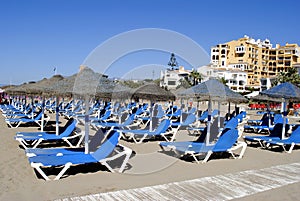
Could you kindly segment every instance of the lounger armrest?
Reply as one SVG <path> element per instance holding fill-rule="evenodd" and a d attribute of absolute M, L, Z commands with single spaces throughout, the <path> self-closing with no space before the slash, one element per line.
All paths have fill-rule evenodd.
<path fill-rule="evenodd" d="M 83 131 L 81 132 L 71 136 L 61 138 L 64 140 L 69 139 L 73 139 L 81 136 L 85 134 L 84 133 Z"/>
<path fill-rule="evenodd" d="M 246 142 L 238 141 L 237 141 L 235 145 L 227 151 L 233 154 L 233 150 L 234 151 L 240 148 L 242 149 L 239 155 L 238 159 L 242 158 L 245 152 L 247 147 L 247 143 Z"/>

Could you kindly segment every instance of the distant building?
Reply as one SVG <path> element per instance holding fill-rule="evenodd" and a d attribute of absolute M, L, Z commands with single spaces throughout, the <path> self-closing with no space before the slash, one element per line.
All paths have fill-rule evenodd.
<path fill-rule="evenodd" d="M 247 72 L 247 84 L 246 88 L 253 88 L 260 89 L 261 83 L 261 78 L 272 78 L 276 76 L 279 72 L 287 72 L 287 68 L 300 66 L 300 47 L 296 44 L 288 44 L 287 42 L 285 46 L 280 46 L 278 43 L 274 48 L 268 39 L 264 40 L 255 40 L 246 36 L 237 40 L 233 40 L 229 42 L 223 44 L 219 44 L 211 48 L 211 61 L 212 67 L 217 68 L 217 69 L 222 68 L 237 69 L 242 71 Z"/>
<path fill-rule="evenodd" d="M 247 80 L 247 72 L 241 71 L 241 70 L 230 67 L 224 68 L 215 68 L 211 66 L 205 66 L 197 68 L 197 71 L 202 74 L 203 78 L 203 82 L 211 78 L 224 78 L 228 87 L 234 91 L 239 92 L 244 92 L 248 90 L 246 90 Z"/>
<path fill-rule="evenodd" d="M 297 70 L 300 75 L 300 63 L 297 63 L 292 66 L 297 69 Z"/>
<path fill-rule="evenodd" d="M 160 85 L 161 87 L 165 87 L 170 90 L 170 89 L 174 89 L 181 84 L 180 80 L 183 79 L 187 79 L 191 71 L 187 70 L 185 70 L 183 66 L 180 66 L 179 69 L 167 69 L 163 71 L 161 71 L 160 80 Z"/>
<path fill-rule="evenodd" d="M 275 78 L 261 78 L 260 83 L 261 81 L 261 86 L 260 91 L 263 91 L 271 88 L 273 83 L 275 80 Z"/>

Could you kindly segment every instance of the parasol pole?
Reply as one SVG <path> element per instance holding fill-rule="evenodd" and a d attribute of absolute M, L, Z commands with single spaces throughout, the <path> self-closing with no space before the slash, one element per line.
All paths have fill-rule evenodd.
<path fill-rule="evenodd" d="M 211 127 L 210 129 L 211 125 L 211 99 L 209 99 L 208 104 L 208 113 L 207 128 L 207 132 L 206 141 L 206 145 L 209 145 L 210 143 L 210 131 Z"/>
<path fill-rule="evenodd" d="M 59 98 L 60 97 L 56 96 L 56 102 L 55 100 L 56 104 L 55 108 L 56 114 L 56 135 L 59 135 L 59 109 L 58 104 L 59 106 L 58 101 L 59 103 Z"/>
<path fill-rule="evenodd" d="M 31 96 L 31 109 L 32 107 L 31 115 L 31 119 L 34 119 L 34 98 L 35 97 Z"/>
<path fill-rule="evenodd" d="M 283 122 L 282 135 L 282 139 L 283 139 L 287 138 L 285 136 L 286 120 L 286 114 L 287 116 L 286 107 L 286 101 L 283 97 L 282 101 L 283 107 Z"/>
<path fill-rule="evenodd" d="M 24 109 L 25 113 L 26 115 L 27 113 L 27 98 L 25 94 L 24 98 L 25 96 L 24 101 L 25 111 Z"/>
<path fill-rule="evenodd" d="M 88 147 L 89 143 L 89 112 L 88 114 L 89 110 L 89 99 L 87 94 L 85 97 L 85 154 L 88 154 L 89 152 L 89 145 Z"/>
<path fill-rule="evenodd" d="M 44 113 L 45 99 L 43 95 L 42 100 L 42 104 L 41 108 L 42 112 L 41 123 L 41 132 L 43 132 L 44 126 Z"/>
<path fill-rule="evenodd" d="M 181 98 L 181 102 L 180 107 L 183 114 L 184 106 L 184 101 L 182 100 L 182 96 Z M 183 119 L 182 120 L 182 115 L 180 115 L 180 123 L 182 123 Z"/>
<path fill-rule="evenodd" d="M 228 105 L 228 115 L 226 120 L 229 121 L 231 117 L 231 103 L 229 100 Z"/>
<path fill-rule="evenodd" d="M 218 100 L 218 131 L 220 132 L 221 131 L 221 127 L 220 116 L 220 100 Z"/>
<path fill-rule="evenodd" d="M 150 126 L 149 130 L 152 131 L 153 131 L 153 102 L 154 101 L 150 100 L 150 124 L 149 128 Z"/>
<path fill-rule="evenodd" d="M 198 120 L 199 117 L 199 101 L 197 97 L 197 111 L 196 114 Z"/>
<path fill-rule="evenodd" d="M 271 113 L 270 108 L 269 101 L 267 101 L 267 107 L 268 121 L 268 126 L 270 129 L 271 123 Z"/>

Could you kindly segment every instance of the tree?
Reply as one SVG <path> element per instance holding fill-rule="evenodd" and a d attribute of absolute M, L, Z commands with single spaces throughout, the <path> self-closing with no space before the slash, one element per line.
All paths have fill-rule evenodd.
<path fill-rule="evenodd" d="M 202 80 L 203 79 L 202 74 L 195 70 L 192 70 L 192 71 L 189 75 L 190 84 L 193 86 L 194 86 L 200 83 Z"/>
<path fill-rule="evenodd" d="M 227 83 L 226 79 L 223 77 L 222 77 L 218 79 L 222 84 L 226 85 Z"/>
<path fill-rule="evenodd" d="M 160 85 L 160 79 L 155 79 L 157 80 L 153 80 L 154 83 L 158 85 Z"/>
<path fill-rule="evenodd" d="M 300 76 L 296 68 L 292 67 L 290 68 L 288 68 L 287 72 L 280 72 L 275 79 L 274 83 L 273 84 L 274 86 L 280 83 L 289 82 L 295 85 L 299 86 L 300 84 Z"/>
<path fill-rule="evenodd" d="M 176 60 L 174 52 L 173 54 L 172 52 L 171 57 L 169 61 L 168 66 L 172 67 L 171 68 L 171 70 L 173 70 L 175 66 L 176 68 L 178 65 L 177 61 Z"/>
<path fill-rule="evenodd" d="M 180 84 L 175 88 L 177 89 L 181 87 L 185 88 L 189 88 L 191 86 L 190 83 L 184 78 L 182 78 L 179 80 Z"/>
<path fill-rule="evenodd" d="M 136 82 L 135 82 L 131 80 L 127 80 L 123 81 L 123 83 L 124 85 L 129 87 L 132 88 L 137 88 L 143 85 L 143 82 L 142 81 Z"/>

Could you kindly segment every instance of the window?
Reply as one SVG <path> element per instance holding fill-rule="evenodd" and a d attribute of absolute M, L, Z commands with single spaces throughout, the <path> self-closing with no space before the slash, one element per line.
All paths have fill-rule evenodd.
<path fill-rule="evenodd" d="M 168 85 L 176 85 L 176 81 L 168 81 Z"/>

